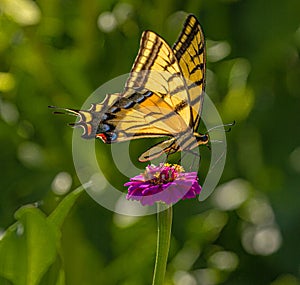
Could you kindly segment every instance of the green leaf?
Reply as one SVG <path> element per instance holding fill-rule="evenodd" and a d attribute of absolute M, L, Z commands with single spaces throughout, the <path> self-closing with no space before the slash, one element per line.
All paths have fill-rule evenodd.
<path fill-rule="evenodd" d="M 0 242 L 0 275 L 11 281 L 14 285 L 33 285 L 37 284 L 42 276 L 48 268 L 54 261 L 57 253 L 56 248 L 56 243 L 58 234 L 56 229 L 52 223 L 48 222 L 44 214 L 38 209 L 31 206 L 26 206 L 18 210 L 15 214 L 15 216 L 18 221 L 10 227 L 8 229 Z"/>
<path fill-rule="evenodd" d="M 63 270 L 60 270 L 56 285 L 65 285 L 65 274 Z"/>
<path fill-rule="evenodd" d="M 63 222 L 76 200 L 83 191 L 81 186 L 64 198 L 54 211 L 47 218 L 41 210 L 32 206 L 25 206 L 16 211 L 15 216 L 17 222 L 8 228 L 0 241 L 0 275 L 11 282 L 15 285 L 35 285 L 39 283 L 41 279 L 56 259 L 60 242 L 60 228 Z M 62 269 L 58 268 L 58 272 L 57 285 L 64 285 L 64 273 Z"/>
<path fill-rule="evenodd" d="M 61 226 L 67 215 L 79 196 L 83 192 L 84 188 L 82 187 L 83 186 L 79 187 L 64 198 L 61 202 L 51 214 L 49 215 L 48 220 L 58 227 L 62 227 Z"/>
<path fill-rule="evenodd" d="M 65 275 L 64 268 L 62 262 L 62 260 L 58 254 L 57 257 L 55 261 L 49 268 L 42 278 L 38 284 L 41 285 L 65 285 Z"/>

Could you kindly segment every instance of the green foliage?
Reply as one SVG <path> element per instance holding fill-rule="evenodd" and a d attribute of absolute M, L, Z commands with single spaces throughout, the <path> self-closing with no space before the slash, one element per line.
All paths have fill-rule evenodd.
<path fill-rule="evenodd" d="M 8 229 L 0 243 L 1 267 L 1 275 L 12 281 L 13 283 L 18 285 L 29 284 L 37 284 L 41 277 L 50 265 L 55 260 L 56 252 L 57 232 L 55 228 L 38 209 L 34 208 L 24 207 L 17 211 L 15 216 L 18 222 L 14 224 Z"/>
<path fill-rule="evenodd" d="M 184 15 L 182 11 L 195 14 L 202 25 L 207 39 L 208 55 L 207 93 L 216 105 L 225 123 L 236 120 L 237 124 L 228 135 L 227 163 L 219 186 L 211 197 L 203 202 L 184 201 L 175 205 L 167 284 L 225 284 L 292 285 L 299 284 L 299 234 L 300 136 L 299 132 L 300 80 L 300 24 L 299 20 L 300 2 L 296 0 L 283 1 L 237 0 L 168 1 L 132 0 L 116 1 L 0 0 L 0 159 L 1 163 L 0 196 L 0 284 L 60 285 L 95 284 L 148 284 L 152 277 L 156 240 L 156 221 L 154 215 L 141 218 L 124 217 L 104 209 L 88 196 L 73 191 L 59 205 L 60 197 L 80 184 L 72 159 L 72 129 L 65 124 L 74 121 L 74 117 L 53 116 L 47 105 L 79 108 L 93 91 L 106 82 L 129 71 L 137 52 L 141 32 L 146 29 L 154 30 L 172 44 L 179 32 Z M 124 192 L 125 174 L 113 164 L 108 146 L 97 141 L 96 149 L 99 163 L 106 178 L 117 188 Z M 132 158 L 136 167 L 145 167 L 135 160 L 153 141 L 144 140 L 133 142 Z M 201 149 L 200 180 L 205 179 L 201 174 L 206 172 L 210 154 L 208 149 Z M 116 157 L 125 170 L 132 167 L 121 150 Z M 75 200 L 77 207 L 68 215 Z M 135 168 L 132 174 L 136 175 L 139 170 Z M 114 147 L 122 150 L 123 144 Z M 38 204 L 39 208 L 27 205 Z M 106 95 L 100 94 L 99 101 Z"/>
<path fill-rule="evenodd" d="M 25 206 L 16 211 L 15 216 L 17 222 L 8 228 L 4 234 L 0 242 L 0 276 L 10 280 L 14 285 L 38 284 L 45 273 L 54 262 L 60 249 L 61 227 L 65 217 L 72 207 L 79 195 L 83 190 L 83 188 L 79 188 L 64 198 L 64 199 L 57 207 L 48 218 L 45 215 L 41 210 L 33 206 Z M 57 281 L 50 284 L 62 284 L 62 273 L 57 273 Z"/>

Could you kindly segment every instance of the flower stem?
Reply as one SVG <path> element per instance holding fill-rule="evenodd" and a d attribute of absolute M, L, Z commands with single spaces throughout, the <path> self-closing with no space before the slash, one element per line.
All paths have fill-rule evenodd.
<path fill-rule="evenodd" d="M 157 202 L 157 221 L 158 225 L 157 244 L 156 256 L 154 272 L 152 285 L 163 285 L 165 275 L 168 256 L 169 249 L 170 245 L 170 241 L 172 221 L 172 206 L 163 211 L 161 211 L 165 206 Z"/>

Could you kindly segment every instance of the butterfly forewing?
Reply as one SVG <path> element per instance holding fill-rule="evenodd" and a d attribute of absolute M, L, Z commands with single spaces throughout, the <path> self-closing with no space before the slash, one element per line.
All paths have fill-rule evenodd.
<path fill-rule="evenodd" d="M 179 63 L 183 75 L 186 81 L 186 84 L 188 88 L 188 99 L 191 110 L 191 119 L 190 126 L 194 128 L 194 131 L 197 131 L 200 119 L 204 95 L 205 83 L 205 42 L 203 33 L 200 25 L 196 18 L 192 15 L 189 15 L 184 24 L 183 29 L 178 39 L 174 45 L 173 48 L 174 53 Z"/>
<path fill-rule="evenodd" d="M 167 85 L 168 79 L 173 76 L 180 75 L 180 69 L 174 53 L 167 43 L 159 36 L 155 33 L 151 31 L 145 31 L 142 35 L 140 43 L 140 49 L 131 70 L 131 74 L 126 84 L 125 88 L 131 88 L 135 89 L 139 88 L 143 88 L 166 95 L 169 91 Z M 159 76 L 159 72 L 166 73 L 161 76 Z M 158 73 L 151 73 L 148 71 L 157 71 Z"/>
<path fill-rule="evenodd" d="M 156 100 L 157 104 L 167 103 L 172 110 L 178 113 L 188 126 L 190 121 L 190 112 L 187 104 L 187 91 L 178 62 L 173 51 L 165 41 L 155 33 L 150 31 L 145 31 L 142 36 L 140 44 L 140 48 L 132 69 L 131 74 L 125 86 L 125 92 L 132 89 L 135 90 L 148 90 L 161 97 L 160 101 Z M 152 100 L 150 95 L 148 100 Z M 165 119 L 163 115 L 161 119 Z"/>

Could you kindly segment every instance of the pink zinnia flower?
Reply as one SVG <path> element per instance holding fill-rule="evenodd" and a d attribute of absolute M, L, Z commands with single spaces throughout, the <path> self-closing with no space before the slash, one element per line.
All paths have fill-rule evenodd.
<path fill-rule="evenodd" d="M 194 198 L 201 192 L 201 188 L 198 182 L 197 172 L 184 172 L 184 168 L 178 165 L 165 164 L 161 163 L 159 166 L 149 165 L 146 168 L 145 172 L 130 179 L 131 180 L 123 185 L 128 186 L 128 193 L 126 197 L 128 199 L 140 201 L 144 205 L 152 205 L 156 202 L 160 201 L 169 204 L 174 204 L 181 199 L 189 199 Z"/>

